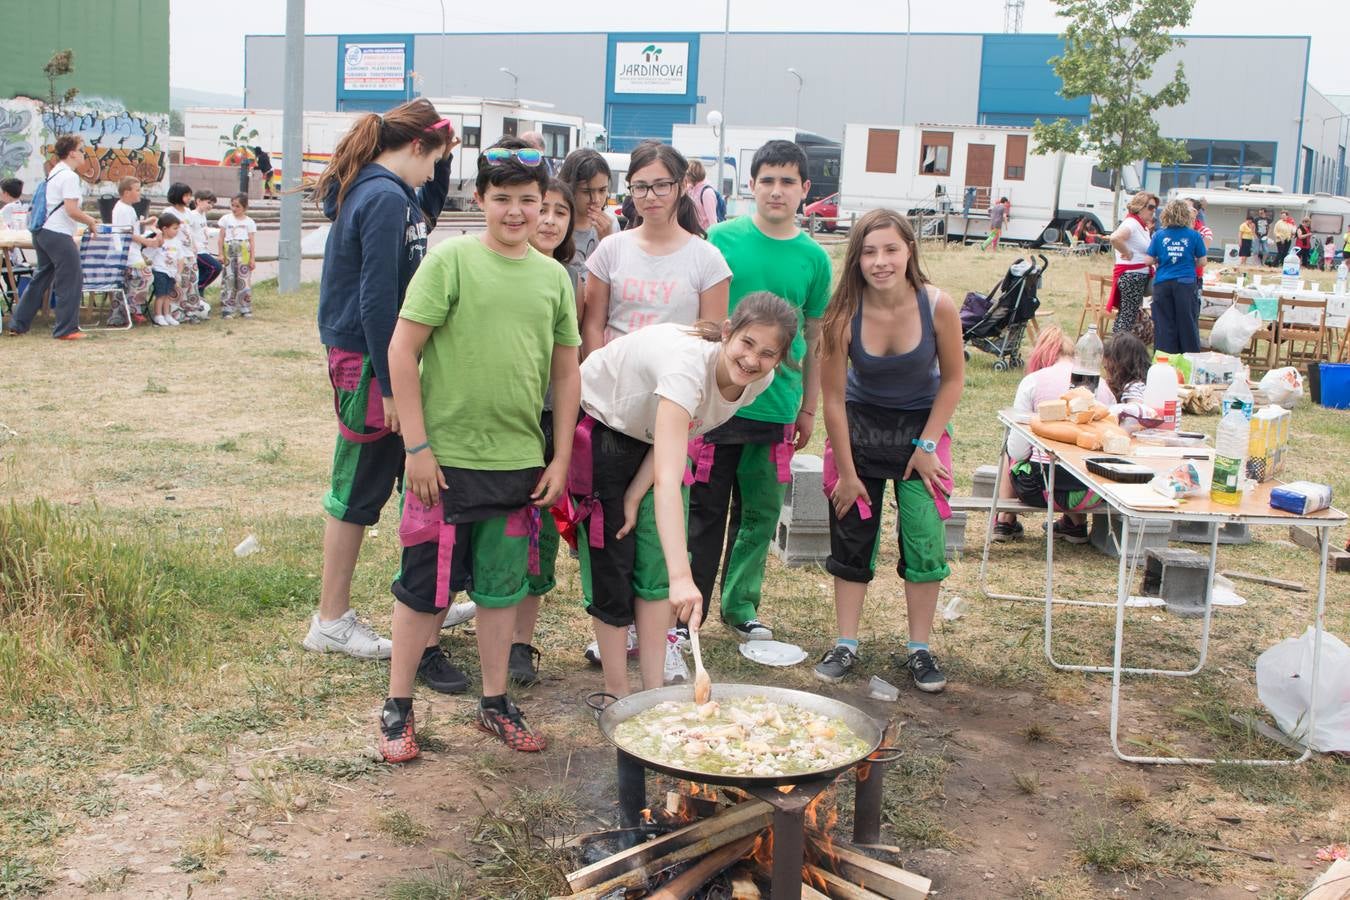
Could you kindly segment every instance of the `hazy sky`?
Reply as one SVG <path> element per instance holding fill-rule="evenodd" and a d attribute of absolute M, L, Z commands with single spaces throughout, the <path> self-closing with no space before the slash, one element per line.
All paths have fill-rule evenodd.
<path fill-rule="evenodd" d="M 722 30 L 726 7 L 723 0 L 692 0 L 656 5 L 624 0 L 588 0 L 583 4 L 535 0 L 514 0 L 508 3 L 467 3 L 445 0 L 445 27 L 449 32 L 516 31 Z M 174 87 L 243 94 L 244 34 L 284 33 L 285 0 L 233 0 L 225 5 L 194 0 L 171 0 L 171 82 Z M 1346 21 L 1344 0 L 1303 0 L 1289 7 L 1297 13 L 1283 16 L 1267 0 L 1198 0 L 1188 32 L 1195 34 L 1313 34 L 1309 78 L 1314 87 L 1326 94 L 1350 94 L 1350 66 L 1345 65 L 1346 33 L 1332 24 Z M 730 0 L 732 30 L 849 31 L 904 31 L 906 12 L 902 0 L 846 0 L 842 3 L 825 3 L 820 0 Z M 308 33 L 440 32 L 442 7 L 439 0 L 311 0 L 306 5 L 306 29 Z M 913 31 L 1002 32 L 1003 0 L 961 0 L 945 3 L 913 2 Z M 1060 28 L 1051 0 L 1025 0 L 1024 32 L 1058 32 Z M 1235 89 L 1243 78 L 1260 78 L 1260 70 L 1244 67 L 1234 71 Z M 203 48 L 202 37 L 210 36 L 211 50 Z M 831 49 L 825 44 L 820 52 L 828 57 Z M 1287 64 L 1302 66 L 1301 58 Z"/>

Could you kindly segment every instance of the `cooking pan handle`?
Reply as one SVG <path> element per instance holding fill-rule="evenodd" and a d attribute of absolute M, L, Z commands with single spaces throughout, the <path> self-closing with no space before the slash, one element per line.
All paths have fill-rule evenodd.
<path fill-rule="evenodd" d="M 878 748 L 863 761 L 871 763 L 889 764 L 899 760 L 903 754 L 902 748 L 896 747 L 883 746 Z"/>
<path fill-rule="evenodd" d="M 596 691 L 586 696 L 584 700 L 585 705 L 597 714 L 601 713 L 605 709 L 607 704 L 601 704 L 597 701 L 606 698 L 611 701 L 617 701 L 619 698 L 611 693 L 604 691 Z"/>

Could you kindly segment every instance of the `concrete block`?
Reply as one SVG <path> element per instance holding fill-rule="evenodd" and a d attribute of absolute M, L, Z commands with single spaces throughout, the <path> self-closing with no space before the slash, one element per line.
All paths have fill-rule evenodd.
<path fill-rule="evenodd" d="M 1169 611 L 1183 617 L 1203 617 L 1209 570 L 1208 556 L 1186 549 L 1148 548 L 1145 561 L 1145 569 L 1141 591 L 1142 595 L 1159 597 L 1164 600 Z"/>
<path fill-rule="evenodd" d="M 794 455 L 791 465 L 791 481 L 785 494 L 784 505 L 780 520 L 807 527 L 818 528 L 827 527 L 830 510 L 828 500 L 823 491 L 823 459 L 819 456 L 801 453 Z"/>
<path fill-rule="evenodd" d="M 958 510 L 953 510 L 951 517 L 945 523 L 945 556 L 948 560 L 960 558 L 965 545 L 965 531 L 968 518 L 968 513 Z"/>
<path fill-rule="evenodd" d="M 1210 523 L 1187 521 L 1173 522 L 1170 540 L 1183 542 L 1209 544 L 1211 537 L 1211 529 L 1215 526 Z M 1218 544 L 1241 545 L 1250 543 L 1252 539 L 1249 526 L 1244 523 L 1224 523 L 1219 526 Z"/>
<path fill-rule="evenodd" d="M 992 498 L 994 489 L 994 483 L 997 472 L 997 465 L 981 465 L 975 471 L 972 481 L 972 496 L 976 498 Z"/>
<path fill-rule="evenodd" d="M 1120 559 L 1119 546 L 1122 518 L 1117 514 L 1093 513 L 1089 537 L 1091 545 L 1099 551 L 1113 559 Z M 1131 527 L 1131 554 L 1129 562 L 1133 566 L 1149 548 L 1166 548 L 1171 532 L 1171 522 L 1160 520 L 1145 520 L 1144 532 L 1141 540 L 1137 524 Z"/>
<path fill-rule="evenodd" d="M 773 552 L 788 566 L 819 565 L 824 563 L 830 552 L 830 537 L 828 528 L 810 528 L 797 526 L 780 520 L 772 546 Z"/>

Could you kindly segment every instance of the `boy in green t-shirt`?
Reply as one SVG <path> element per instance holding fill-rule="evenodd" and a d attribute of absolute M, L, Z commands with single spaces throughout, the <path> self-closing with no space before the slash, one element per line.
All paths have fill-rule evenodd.
<path fill-rule="evenodd" d="M 759 148 L 751 162 L 751 181 L 755 202 L 754 214 L 714 225 L 707 239 L 722 252 L 733 273 L 729 312 L 747 295 L 764 290 L 780 296 L 797 309 L 803 321 L 785 362 L 766 392 L 728 422 L 696 442 L 695 481 L 690 490 L 689 539 L 693 577 L 703 596 L 705 622 L 719 563 L 725 558 L 721 592 L 721 618 L 743 640 L 772 640 L 772 631 L 758 619 L 764 569 L 790 475 L 791 454 L 810 442 L 820 386 L 816 357 L 820 321 L 829 297 L 832 268 L 827 253 L 796 225 L 796 214 L 810 187 L 805 153 L 796 143 L 776 139 Z M 726 530 L 730 506 L 730 534 Z"/>
<path fill-rule="evenodd" d="M 571 280 L 563 266 L 529 246 L 549 180 L 540 152 L 515 139 L 503 139 L 480 156 L 475 199 L 485 213 L 486 233 L 449 240 L 430 251 L 410 283 L 388 353 L 393 395 L 406 450 L 401 569 L 395 581 L 389 694 L 380 717 L 380 749 L 387 762 L 403 762 L 418 755 L 411 703 L 414 678 L 420 657 L 437 627 L 436 612 L 447 607 L 454 590 L 466 589 L 477 608 L 477 637 L 483 685 L 478 724 L 517 751 L 538 751 L 547 746 L 506 695 L 508 659 L 517 605 L 526 594 L 531 538 L 538 533 L 538 518 L 564 491 L 580 397 L 579 338 Z M 554 390 L 555 454 L 546 468 L 540 415 L 550 380 Z"/>

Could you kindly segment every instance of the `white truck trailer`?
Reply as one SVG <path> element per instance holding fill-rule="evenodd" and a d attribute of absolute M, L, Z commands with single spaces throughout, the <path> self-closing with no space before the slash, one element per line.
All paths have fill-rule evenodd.
<path fill-rule="evenodd" d="M 1061 153 L 1037 155 L 1030 128 L 966 125 L 896 125 L 850 124 L 845 128 L 840 179 L 839 215 L 844 218 L 883 206 L 906 213 L 945 214 L 949 238 L 981 237 L 987 233 L 987 212 L 991 202 L 1007 196 L 1012 211 L 1003 231 L 1003 239 L 1035 245 L 1063 240 L 1065 227 L 1087 216 L 1103 231 L 1109 231 L 1119 217 L 1112 212 L 1113 194 L 1112 173 L 1099 168 L 1091 156 Z M 1123 183 L 1126 194 L 1139 189 L 1136 172 L 1127 167 Z"/>

